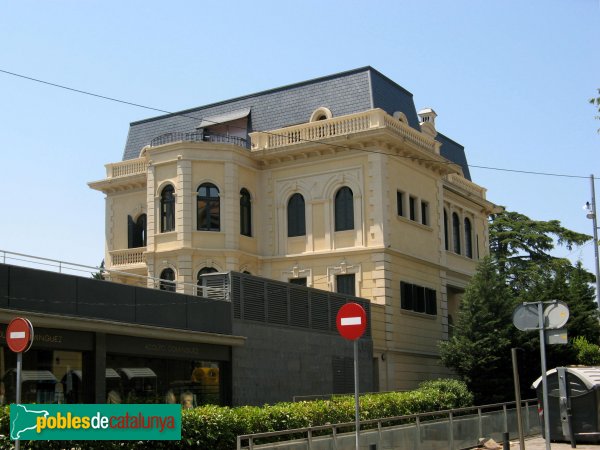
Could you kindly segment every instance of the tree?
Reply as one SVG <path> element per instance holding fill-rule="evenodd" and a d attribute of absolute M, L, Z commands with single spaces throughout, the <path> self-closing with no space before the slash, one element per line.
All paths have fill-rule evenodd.
<path fill-rule="evenodd" d="M 92 273 L 92 278 L 99 280 L 105 280 L 105 264 L 104 259 L 103 259 L 99 267 L 99 268 L 98 272 Z"/>
<path fill-rule="evenodd" d="M 440 344 L 440 355 L 443 363 L 454 370 L 466 383 L 475 396 L 476 404 L 496 402 L 506 398 L 506 392 L 511 392 L 511 365 L 506 363 L 506 354 L 510 355 L 513 330 L 511 326 L 511 316 L 513 308 L 513 300 L 504 278 L 499 272 L 497 262 L 487 256 L 479 265 L 478 269 L 467 288 L 461 302 L 456 326 L 452 338 Z"/>
<path fill-rule="evenodd" d="M 550 252 L 554 249 L 556 244 L 565 246 L 569 251 L 575 246 L 580 246 L 592 239 L 589 235 L 575 232 L 562 226 L 559 220 L 543 221 L 533 220 L 526 216 L 516 212 L 504 211 L 491 216 L 489 227 L 490 237 L 490 254 L 498 262 L 499 270 L 506 276 L 507 280 L 516 291 L 530 288 L 535 279 L 539 279 L 541 268 L 547 276 L 562 267 L 571 266 L 570 260 L 553 256 Z"/>
<path fill-rule="evenodd" d="M 551 253 L 557 244 L 570 248 L 586 243 L 591 237 L 565 228 L 557 221 L 535 221 L 520 213 L 506 211 L 492 216 L 490 224 L 490 256 L 482 261 L 463 296 L 453 337 L 449 341 L 439 344 L 442 361 L 462 378 L 473 392 L 477 402 L 491 402 L 509 399 L 513 396 L 510 347 L 520 347 L 527 364 L 522 365 L 522 388 L 526 389 L 539 375 L 539 334 L 534 332 L 520 332 L 512 325 L 512 313 L 515 307 L 524 302 L 550 301 L 554 299 L 564 301 L 570 308 L 570 317 L 567 327 L 570 339 L 580 336 L 595 344 L 600 338 L 600 327 L 592 286 L 595 277 L 585 270 L 580 263 L 573 265 L 568 259 L 555 257 Z M 573 345 L 557 345 L 547 347 L 548 368 L 577 362 L 577 351 Z"/>

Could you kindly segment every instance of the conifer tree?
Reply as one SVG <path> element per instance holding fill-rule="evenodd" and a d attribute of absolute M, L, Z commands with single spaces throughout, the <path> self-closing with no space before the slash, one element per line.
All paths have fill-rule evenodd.
<path fill-rule="evenodd" d="M 513 303 L 511 293 L 498 269 L 497 265 L 490 257 L 486 257 L 479 265 L 477 271 L 466 290 L 460 305 L 458 320 L 451 340 L 440 343 L 440 354 L 444 364 L 455 371 L 467 384 L 475 396 L 475 401 L 479 404 L 500 401 L 506 398 L 506 393 L 511 391 L 511 364 L 506 364 L 507 356 L 510 363 L 510 350 L 513 339 L 512 317 Z"/>

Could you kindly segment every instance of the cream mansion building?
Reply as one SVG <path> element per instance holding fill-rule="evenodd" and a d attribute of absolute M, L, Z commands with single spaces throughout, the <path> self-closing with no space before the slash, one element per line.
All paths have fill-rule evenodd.
<path fill-rule="evenodd" d="M 108 164 L 106 178 L 88 184 L 106 195 L 106 269 L 152 277 L 160 288 L 194 294 L 204 282 L 206 273 L 236 271 L 369 299 L 371 308 L 375 385 L 381 390 L 413 388 L 420 380 L 448 375 L 439 361 L 437 342 L 448 338 L 463 290 L 488 248 L 487 218 L 497 207 L 486 199 L 486 189 L 472 182 L 463 147 L 437 131 L 433 109 L 416 110 L 411 93 L 369 66 L 176 113 L 131 123 L 122 161 Z M 112 274 L 113 279 L 132 284 L 136 279 Z"/>

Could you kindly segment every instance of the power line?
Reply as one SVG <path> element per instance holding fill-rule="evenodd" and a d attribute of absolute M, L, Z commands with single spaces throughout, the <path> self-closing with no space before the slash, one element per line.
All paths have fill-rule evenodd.
<path fill-rule="evenodd" d="M 115 102 L 175 116 L 183 117 L 195 120 L 201 120 L 215 124 L 221 123 L 204 118 L 197 117 L 184 113 L 177 113 L 149 106 L 127 101 L 91 92 L 73 88 L 63 85 L 46 81 L 9 71 L 0 69 L 0 72 L 13 76 L 77 93 Z M 584 176 L 568 174 L 562 174 L 546 172 L 521 170 L 468 164 L 469 167 L 487 170 L 491 170 L 542 176 L 562 177 L 571 178 L 588 179 L 590 176 Z M 358 148 L 315 140 L 298 138 L 299 141 L 315 143 L 348 150 L 354 150 L 386 155 L 389 153 L 372 149 Z M 415 157 L 403 155 L 396 155 L 397 157 L 423 162 L 432 162 L 451 165 L 460 165 L 452 161 L 441 161 L 432 159 Z M 268 131 L 259 131 L 265 134 L 282 137 L 282 135 Z M 234 128 L 245 129 L 243 127 L 231 126 Z"/>

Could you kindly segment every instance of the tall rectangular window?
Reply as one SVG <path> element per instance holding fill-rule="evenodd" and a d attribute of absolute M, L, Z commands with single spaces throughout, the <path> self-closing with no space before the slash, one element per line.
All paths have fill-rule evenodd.
<path fill-rule="evenodd" d="M 416 206 L 417 201 L 416 198 L 410 195 L 409 200 L 409 218 L 414 221 L 418 219 L 416 218 L 417 214 L 417 209 L 416 211 L 417 205 Z"/>
<path fill-rule="evenodd" d="M 336 292 L 348 295 L 355 296 L 355 274 L 347 274 L 343 275 L 336 275 Z"/>
<path fill-rule="evenodd" d="M 404 217 L 406 213 L 405 214 L 404 197 L 404 193 L 400 191 L 397 191 L 397 214 L 398 216 L 402 216 Z"/>
<path fill-rule="evenodd" d="M 421 204 L 421 223 L 424 225 L 429 225 L 429 206 L 428 202 L 422 201 Z"/>

